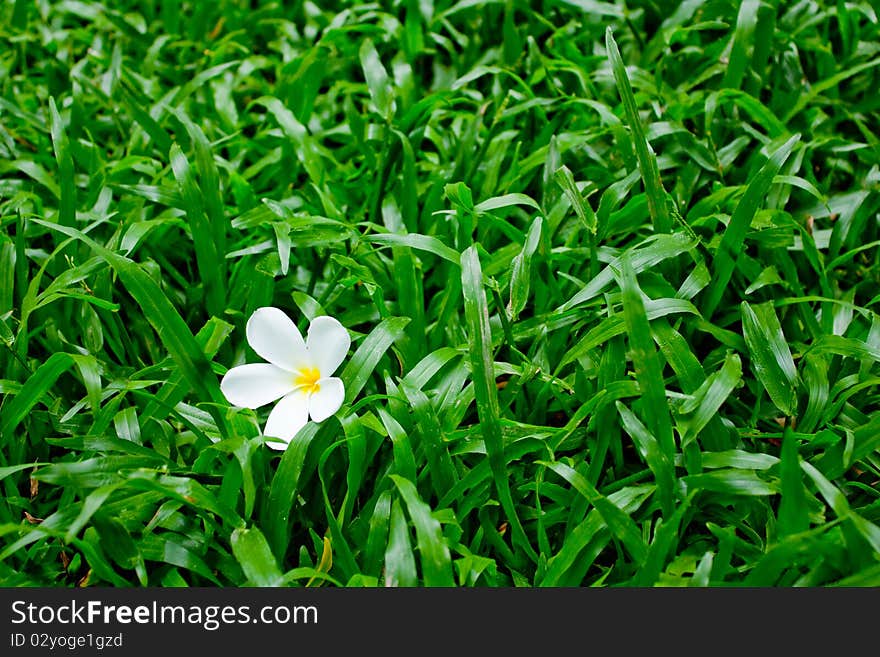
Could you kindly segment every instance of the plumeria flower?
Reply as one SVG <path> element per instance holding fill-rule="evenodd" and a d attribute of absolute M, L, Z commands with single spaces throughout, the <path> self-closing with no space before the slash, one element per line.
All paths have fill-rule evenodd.
<path fill-rule="evenodd" d="M 321 422 L 336 413 L 343 403 L 345 394 L 343 380 L 332 376 L 347 354 L 351 341 L 347 331 L 336 319 L 328 316 L 315 317 L 310 323 L 305 341 L 292 320 L 279 308 L 263 307 L 256 310 L 246 324 L 246 338 L 254 351 L 268 362 L 239 365 L 228 370 L 221 382 L 221 390 L 232 405 L 253 409 L 280 400 L 269 414 L 263 435 L 280 439 L 283 443 L 268 441 L 268 446 L 283 451 L 297 432 L 311 420 Z"/>

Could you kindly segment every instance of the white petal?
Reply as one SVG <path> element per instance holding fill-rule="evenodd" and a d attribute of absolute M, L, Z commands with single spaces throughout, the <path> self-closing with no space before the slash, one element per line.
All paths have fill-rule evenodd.
<path fill-rule="evenodd" d="M 286 445 L 307 422 L 308 418 L 309 401 L 306 393 L 297 390 L 283 397 L 269 414 L 263 434 L 268 437 L 278 438 L 283 440 L 285 444 L 270 441 L 266 444 L 276 449 L 285 449 Z"/>
<path fill-rule="evenodd" d="M 318 381 L 319 390 L 311 394 L 309 401 L 309 414 L 312 420 L 316 422 L 320 422 L 328 418 L 338 411 L 344 400 L 345 394 L 344 385 L 341 379 L 334 377 L 323 378 Z"/>
<path fill-rule="evenodd" d="M 305 365 L 306 353 L 305 344 L 301 335 L 293 321 L 280 309 L 272 307 L 263 307 L 256 310 L 247 322 L 246 333 L 248 342 L 257 354 L 274 365 L 289 371 L 296 371 Z"/>
<path fill-rule="evenodd" d="M 233 405 L 252 409 L 269 403 L 278 399 L 292 391 L 294 387 L 294 378 L 292 374 L 271 364 L 265 363 L 256 363 L 233 367 L 227 371 L 221 382 L 221 390 L 229 402 Z"/>
<path fill-rule="evenodd" d="M 317 367 L 322 377 L 328 377 L 334 373 L 344 359 L 351 344 L 351 340 L 347 331 L 337 319 L 327 316 L 321 316 L 313 319 L 308 329 L 306 344 L 311 359 Z"/>

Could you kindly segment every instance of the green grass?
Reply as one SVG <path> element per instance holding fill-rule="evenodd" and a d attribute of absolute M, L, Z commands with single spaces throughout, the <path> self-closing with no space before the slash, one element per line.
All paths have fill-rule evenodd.
<path fill-rule="evenodd" d="M 0 583 L 9 586 L 870 586 L 880 585 L 880 66 L 880 23 L 869 2 L 606 1 L 326 3 L 6 2 L 0 5 L 0 431 Z M 350 331 L 353 345 L 340 371 L 347 397 L 337 416 L 303 428 L 285 453 L 267 449 L 259 432 L 269 411 L 230 408 L 218 385 L 228 367 L 260 360 L 245 341 L 244 324 L 255 308 L 282 307 L 304 331 L 312 317 L 329 313 Z"/>

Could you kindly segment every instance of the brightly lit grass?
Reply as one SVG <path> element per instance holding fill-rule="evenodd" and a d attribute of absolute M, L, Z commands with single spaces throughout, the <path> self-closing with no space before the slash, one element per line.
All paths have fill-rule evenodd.
<path fill-rule="evenodd" d="M 0 483 L 0 583 L 5 585 L 214 586 L 267 585 L 322 586 L 768 586 L 880 585 L 880 254 L 880 26 L 869 2 L 595 1 L 498 2 L 288 3 L 61 2 L 6 0 L 0 5 Z M 228 367 L 260 360 L 247 345 L 243 327 L 254 309 L 269 305 L 284 309 L 303 330 L 315 315 L 331 314 L 350 330 L 353 345 L 341 369 L 347 400 L 336 417 L 304 427 L 284 453 L 268 449 L 260 432 L 270 406 L 254 411 L 230 408 L 218 385 Z"/>

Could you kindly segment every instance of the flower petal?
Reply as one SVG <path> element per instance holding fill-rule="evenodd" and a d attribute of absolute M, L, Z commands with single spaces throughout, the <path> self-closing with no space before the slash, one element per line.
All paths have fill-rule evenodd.
<path fill-rule="evenodd" d="M 234 367 L 228 370 L 221 381 L 221 390 L 228 401 L 235 406 L 253 409 L 269 403 L 278 399 L 292 391 L 294 387 L 294 382 L 292 374 L 269 363 L 253 363 Z"/>
<path fill-rule="evenodd" d="M 309 401 L 309 414 L 312 420 L 316 422 L 320 422 L 328 418 L 338 411 L 344 400 L 345 394 L 344 385 L 341 379 L 334 377 L 320 379 L 317 383 L 319 387 L 318 391 L 311 394 Z"/>
<path fill-rule="evenodd" d="M 304 366 L 307 354 L 304 341 L 294 322 L 280 309 L 272 307 L 263 307 L 256 310 L 248 320 L 246 328 L 246 334 L 248 342 L 255 352 L 269 362 L 283 369 L 294 372 Z"/>
<path fill-rule="evenodd" d="M 337 319 L 327 316 L 321 316 L 313 319 L 308 329 L 306 344 L 310 357 L 319 370 L 322 377 L 328 377 L 334 373 L 346 356 L 351 343 L 351 340 L 347 331 Z"/>
<path fill-rule="evenodd" d="M 283 450 L 300 429 L 307 424 L 308 418 L 309 401 L 308 394 L 297 389 L 283 397 L 269 414 L 263 433 L 266 437 L 280 438 L 285 444 L 270 441 L 265 443 L 274 449 Z"/>

